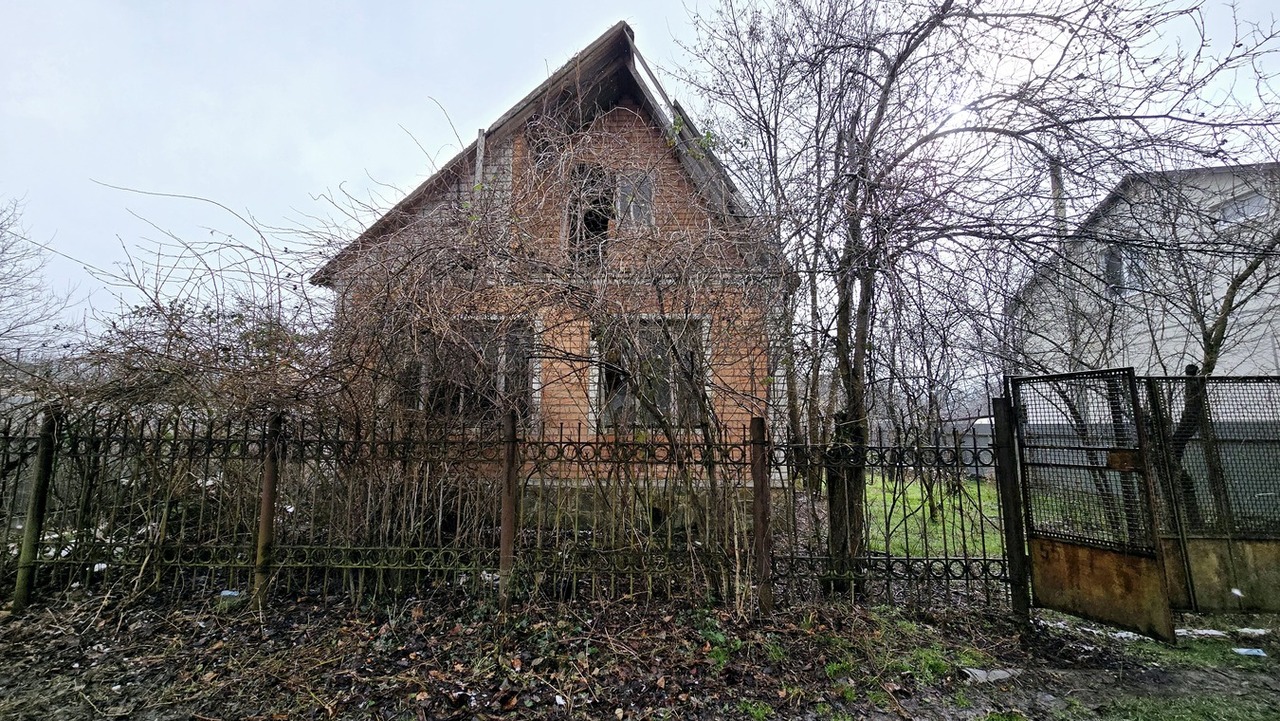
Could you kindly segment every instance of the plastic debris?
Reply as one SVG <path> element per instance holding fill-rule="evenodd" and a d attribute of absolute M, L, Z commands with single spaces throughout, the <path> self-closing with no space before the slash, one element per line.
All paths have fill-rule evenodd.
<path fill-rule="evenodd" d="M 220 592 L 220 597 L 224 599 L 237 598 L 241 595 L 241 592 L 237 590 L 224 590 Z"/>
<path fill-rule="evenodd" d="M 1237 635 L 1244 638 L 1260 638 L 1268 635 L 1271 633 L 1270 629 L 1260 628 L 1241 628 L 1236 631 Z"/>
<path fill-rule="evenodd" d="M 1142 638 L 1139 634 L 1128 631 L 1118 631 L 1111 634 L 1113 638 L 1123 641 L 1134 641 Z"/>
<path fill-rule="evenodd" d="M 1228 634 L 1222 631 L 1214 629 L 1176 629 L 1175 634 L 1180 637 L 1191 638 L 1227 638 Z"/>
<path fill-rule="evenodd" d="M 1267 657 L 1265 651 L 1259 648 L 1240 648 L 1239 647 L 1231 649 L 1236 653 L 1243 656 L 1262 657 Z"/>
<path fill-rule="evenodd" d="M 1243 592 L 1237 588 L 1232 588 L 1231 591 L 1232 594 L 1242 599 L 1244 596 Z"/>
<path fill-rule="evenodd" d="M 1010 679 L 1022 673 L 1022 669 L 999 669 L 985 670 L 973 668 L 964 668 L 963 671 L 968 677 L 969 683 L 992 683 Z"/>

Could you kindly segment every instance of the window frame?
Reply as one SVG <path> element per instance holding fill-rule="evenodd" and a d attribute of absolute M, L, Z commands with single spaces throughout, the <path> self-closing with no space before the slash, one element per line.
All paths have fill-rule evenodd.
<path fill-rule="evenodd" d="M 456 424 L 461 428 L 478 429 L 500 427 L 508 405 L 501 402 L 510 393 L 514 371 L 512 358 L 523 356 L 524 388 L 516 408 L 519 421 L 526 425 L 532 423 L 540 413 L 541 365 L 535 351 L 542 328 L 537 318 L 499 315 L 458 316 L 451 321 L 451 331 L 467 333 L 466 339 L 446 341 L 456 348 L 481 353 L 483 361 L 468 367 L 470 371 L 484 373 L 490 364 L 487 360 L 490 350 L 497 350 L 496 371 L 490 374 L 493 385 L 471 383 L 469 378 L 443 377 L 433 376 L 432 362 L 448 362 L 448 354 L 438 354 L 434 357 L 419 353 L 410 364 L 418 369 L 416 404 L 402 403 L 408 408 L 422 412 L 428 418 Z M 439 349 L 447 343 L 429 332 L 428 339 Z M 412 394 L 402 385 L 402 399 Z M 471 335 L 478 329 L 484 329 L 483 334 Z M 453 406 L 447 409 L 441 407 L 442 402 Z M 505 333 L 496 332 L 506 324 Z"/>
<path fill-rule="evenodd" d="M 1272 204 L 1270 199 L 1259 190 L 1250 190 L 1232 197 L 1215 208 L 1216 222 L 1229 227 L 1236 226 L 1266 218 L 1272 212 Z M 1240 210 L 1239 214 L 1228 218 L 1228 212 L 1233 209 Z M 1249 205 L 1250 201 L 1258 201 L 1259 205 L 1251 210 Z"/>
<path fill-rule="evenodd" d="M 707 420 L 696 392 L 709 401 L 711 397 L 709 350 L 709 319 L 702 315 L 684 315 L 638 314 L 623 320 L 592 326 L 591 334 L 590 422 L 600 433 L 663 429 L 663 418 L 675 429 L 690 431 L 701 429 Z M 644 342 L 639 335 L 649 329 L 660 330 L 663 343 L 668 339 L 673 343 L 657 361 L 667 368 L 663 382 L 667 397 L 656 415 L 645 406 L 637 386 L 648 385 L 652 388 L 656 379 L 632 381 L 635 372 L 608 358 L 612 353 L 610 335 L 620 331 L 631 335 L 622 339 L 622 343 L 631 344 Z M 684 378 L 675 356 L 686 352 L 695 352 L 700 378 L 689 381 Z M 612 410 L 618 392 L 609 390 L 611 365 L 623 374 L 623 408 Z M 668 330 L 674 322 L 686 329 L 673 337 Z M 639 362 L 654 362 L 653 356 L 647 353 Z M 691 342 L 697 345 L 681 348 L 675 344 Z M 633 346 L 630 352 L 639 354 Z"/>

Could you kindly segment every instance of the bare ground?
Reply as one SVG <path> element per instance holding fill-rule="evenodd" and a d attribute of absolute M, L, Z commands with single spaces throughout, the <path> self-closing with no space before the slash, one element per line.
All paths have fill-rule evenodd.
<path fill-rule="evenodd" d="M 740 618 L 721 609 L 646 604 L 630 601 L 521 606 L 503 618 L 489 602 L 446 592 L 393 604 L 356 606 L 342 601 L 305 598 L 275 599 L 265 612 L 227 608 L 217 598 L 83 597 L 29 609 L 19 616 L 0 610 L 0 719 L 525 719 L 1094 719 L 1280 719 L 1280 652 L 1276 619 L 1182 619 L 1187 626 L 1229 629 L 1227 637 L 1185 641 L 1176 648 L 1114 635 L 1111 631 L 1044 614 L 1023 638 L 1009 622 L 990 612 L 919 613 L 833 604 L 782 610 L 768 620 Z M 1242 624 L 1270 630 L 1260 638 L 1232 635 Z M 1266 658 L 1239 656 L 1233 647 L 1263 648 Z M 1002 672 L 978 682 L 966 668 Z"/>

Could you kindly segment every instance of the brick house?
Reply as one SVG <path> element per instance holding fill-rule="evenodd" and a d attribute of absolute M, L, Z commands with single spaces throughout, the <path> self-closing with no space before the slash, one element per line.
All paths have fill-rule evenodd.
<path fill-rule="evenodd" d="M 351 394 L 381 412 L 393 407 L 430 423 L 451 423 L 456 430 L 493 429 L 513 409 L 530 430 L 582 437 L 640 437 L 703 434 L 710 428 L 738 433 L 752 415 L 763 415 L 776 388 L 769 343 L 776 257 L 752 235 L 742 202 L 714 155 L 711 136 L 699 134 L 677 103 L 669 101 L 636 49 L 631 28 L 620 22 L 574 57 L 331 259 L 311 280 L 336 292 L 335 342 L 368 382 Z"/>

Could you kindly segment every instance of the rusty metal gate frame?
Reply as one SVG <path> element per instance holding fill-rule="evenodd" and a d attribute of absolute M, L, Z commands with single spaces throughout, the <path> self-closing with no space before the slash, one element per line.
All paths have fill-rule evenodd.
<path fill-rule="evenodd" d="M 1015 414 L 1018 451 L 1034 604 L 1133 630 L 1170 642 L 1174 642 L 1169 592 L 1156 512 L 1156 490 L 1145 459 L 1146 440 L 1137 380 L 1132 368 L 1007 379 Z"/>

